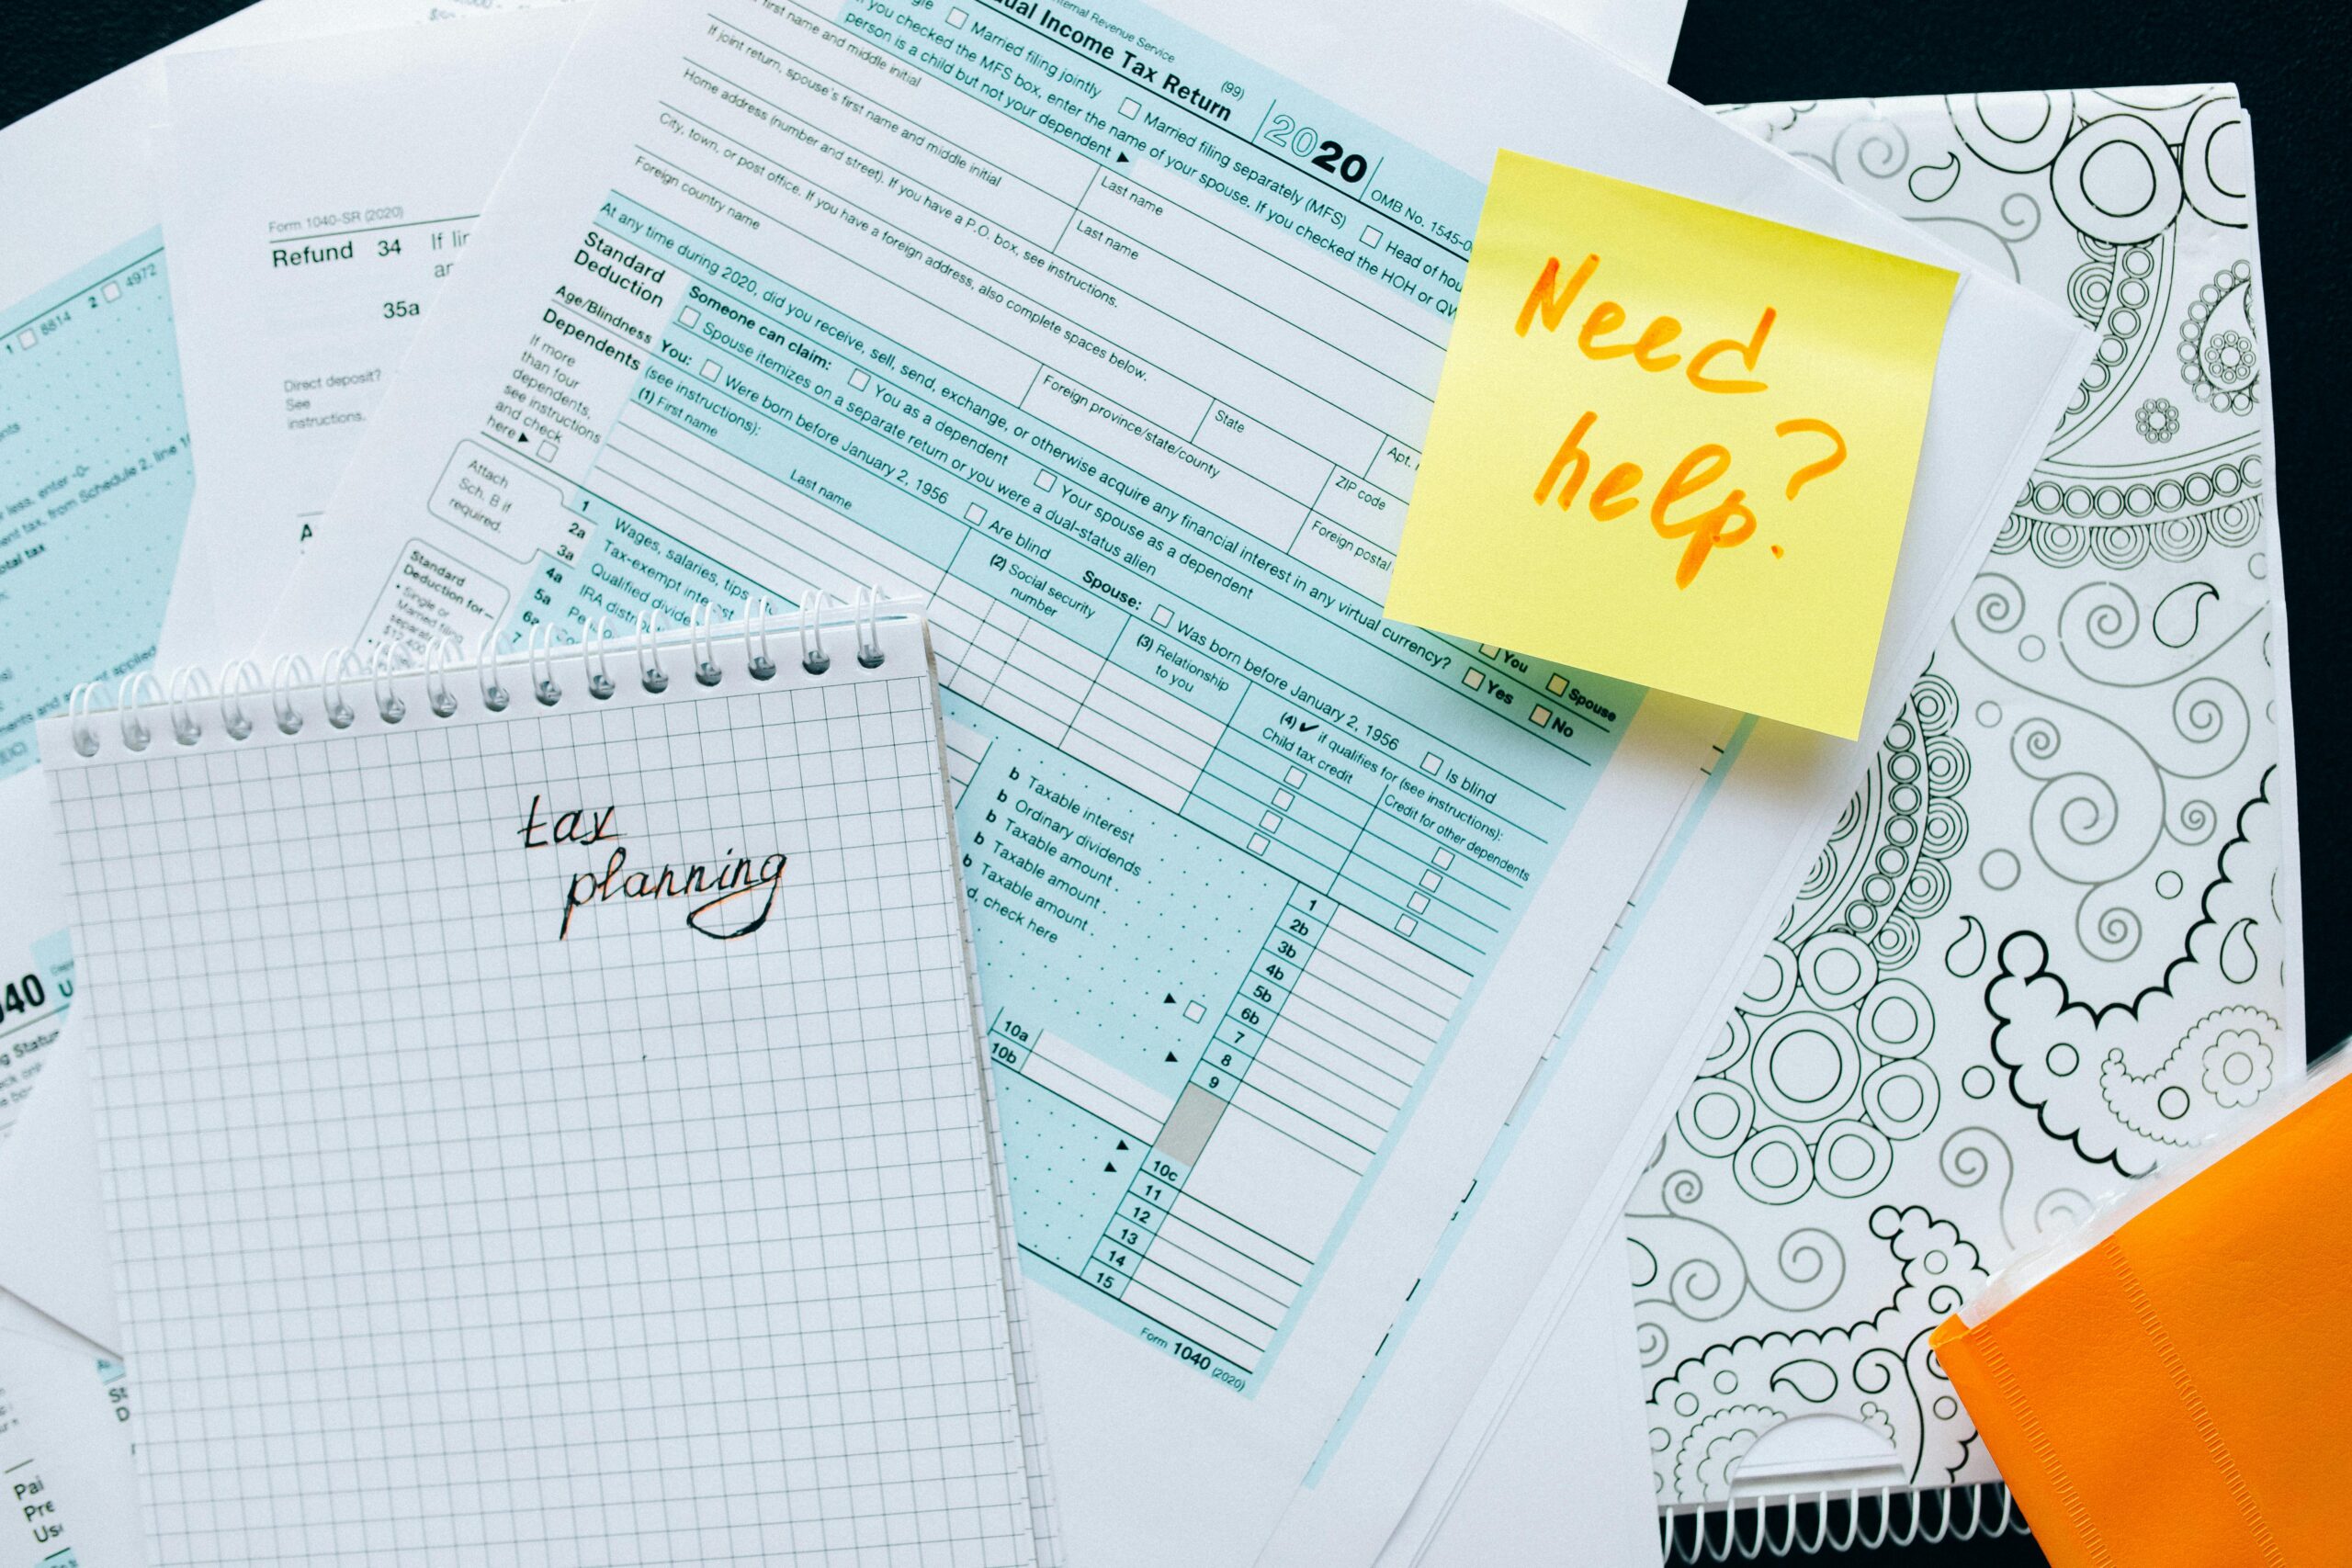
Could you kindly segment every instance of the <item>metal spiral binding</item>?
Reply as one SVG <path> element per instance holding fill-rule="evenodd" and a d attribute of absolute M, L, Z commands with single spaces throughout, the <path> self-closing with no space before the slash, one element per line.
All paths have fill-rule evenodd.
<path fill-rule="evenodd" d="M 400 725 L 412 711 L 400 685 L 420 678 L 424 709 L 435 719 L 451 718 L 462 705 L 453 679 L 472 676 L 484 711 L 503 712 L 514 701 L 505 681 L 519 664 L 522 689 L 546 708 L 567 700 L 563 675 L 572 668 L 591 700 L 607 700 L 618 690 L 612 666 L 634 655 L 641 689 L 659 695 L 671 684 L 662 655 L 684 651 L 697 685 L 713 688 L 728 678 L 717 657 L 721 641 L 741 637 L 745 671 L 752 681 L 768 682 L 778 672 L 771 643 L 797 625 L 800 667 L 810 676 L 822 676 L 833 664 L 825 642 L 828 625 L 850 628 L 859 666 L 874 670 L 886 660 L 880 639 L 883 590 L 863 589 L 829 616 L 829 593 L 816 590 L 796 609 L 779 616 L 763 597 L 749 614 L 722 620 L 707 604 L 678 629 L 666 633 L 640 611 L 634 632 L 616 635 L 608 620 L 600 616 L 579 639 L 558 642 L 551 626 L 536 628 L 517 649 L 493 650 L 494 632 L 485 635 L 470 660 L 455 637 L 446 637 L 428 649 L 420 670 L 404 649 L 384 643 L 365 656 L 345 647 L 330 650 L 316 671 L 301 655 L 280 656 L 266 676 L 252 660 L 232 661 L 215 681 L 194 666 L 175 672 L 167 688 L 153 671 L 137 671 L 115 682 L 111 705 L 100 705 L 101 682 L 76 685 L 68 705 L 73 747 L 84 758 L 100 751 L 99 716 L 110 714 L 125 749 L 143 753 L 164 734 L 180 746 L 195 746 L 205 738 L 208 709 L 217 708 L 220 729 L 233 742 L 255 734 L 257 718 L 288 736 L 299 733 L 307 720 L 296 698 L 314 692 L 330 727 L 348 729 L 359 715 L 351 698 L 361 691 L 384 725 Z"/>
<path fill-rule="evenodd" d="M 1884 1486 L 1768 1494 L 1661 1514 L 1661 1534 L 1668 1559 L 1690 1565 L 1808 1553 L 1926 1545 L 2032 1532 L 2006 1486 L 1996 1482 L 1925 1490 Z M 1899 1533 L 1894 1528 L 1898 1496 L 1910 1499 L 1909 1520 Z M 1926 1528 L 1929 1490 L 1942 1501 L 1932 1529 Z M 1969 1499 L 1965 1522 L 1958 1520 L 1954 1496 L 1965 1492 Z M 1865 1534 L 1861 1525 L 1874 1499 L 1877 1529 Z M 1833 1510 L 1843 1506 L 1844 1531 L 1831 1535 Z M 1814 1516 L 1810 1535 L 1801 1535 L 1801 1512 L 1810 1507 Z M 1988 1518 L 1987 1492 L 1999 1496 L 1998 1518 Z M 1776 1537 L 1772 1518 L 1777 1513 L 1781 1526 Z M 1753 1519 L 1752 1526 L 1742 1525 L 1743 1514 Z"/>

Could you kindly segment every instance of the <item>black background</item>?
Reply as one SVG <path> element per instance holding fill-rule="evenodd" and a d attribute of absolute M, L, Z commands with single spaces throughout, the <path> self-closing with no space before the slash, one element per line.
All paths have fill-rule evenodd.
<path fill-rule="evenodd" d="M 2352 651 L 2352 614 L 2338 606 L 2352 578 L 2352 530 L 2319 457 L 2346 411 L 2318 389 L 2346 339 L 2346 189 L 2352 141 L 2345 112 L 2346 14 L 2326 0 L 2225 5 L 2166 0 L 1690 0 L 1672 85 L 1704 103 L 2235 81 L 2253 120 L 2264 297 L 2278 457 L 2274 477 L 2290 607 L 2311 1044 L 2320 1050 L 2352 1033 L 2352 965 L 2331 963 L 2352 926 L 2352 898 L 2329 874 L 2352 838 L 2352 822 L 2334 810 L 2352 760 L 2352 728 L 2334 725 L 2330 671 Z M 221 0 L 134 0 L 79 7 L 0 0 L 0 125 L 238 8 Z M 1823 1554 L 1847 1568 L 1992 1568 L 2043 1562 L 2029 1540 Z M 0 186 L 0 222 L 39 222 L 41 215 L 17 210 Z M 40 280 L 0 280 L 3 295 Z"/>

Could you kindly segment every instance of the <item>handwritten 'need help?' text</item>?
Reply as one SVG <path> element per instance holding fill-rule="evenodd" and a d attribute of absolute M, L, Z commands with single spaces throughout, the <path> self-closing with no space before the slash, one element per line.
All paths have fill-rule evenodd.
<path fill-rule="evenodd" d="M 1682 322 L 1670 315 L 1658 314 L 1632 340 L 1605 337 L 1628 324 L 1628 310 L 1618 301 L 1604 299 L 1594 306 L 1574 336 L 1577 348 L 1590 361 L 1627 359 L 1641 372 L 1668 373 L 1679 365 L 1690 386 L 1703 394 L 1739 396 L 1768 391 L 1769 380 L 1756 374 L 1779 311 L 1767 304 L 1747 339 L 1719 338 L 1688 355 L 1667 347 L 1682 333 Z M 1754 535 L 1758 521 L 1744 489 L 1733 488 L 1712 504 L 1677 517 L 1671 510 L 1724 479 L 1732 469 L 1732 452 L 1723 442 L 1704 442 L 1690 449 L 1658 485 L 1649 508 L 1651 526 L 1662 538 L 1688 540 L 1674 572 L 1677 589 L 1688 589 L 1714 548 L 1736 547 Z M 1563 282 L 1560 257 L 1550 256 L 1530 289 L 1513 325 L 1522 339 L 1539 320 L 1546 334 L 1556 332 L 1602 262 L 1599 253 L 1589 254 Z M 1563 511 L 1573 506 L 1594 463 L 1584 445 L 1600 414 L 1588 409 L 1564 438 L 1532 490 L 1537 505 L 1555 498 Z M 1801 416 L 1776 422 L 1775 435 L 1820 437 L 1829 444 L 1826 454 L 1798 468 L 1786 480 L 1785 500 L 1794 502 L 1803 487 L 1844 465 L 1847 441 L 1834 426 L 1817 417 Z M 1592 518 L 1607 522 L 1641 506 L 1642 465 L 1626 460 L 1609 468 L 1589 492 Z M 1716 362 L 1736 357 L 1746 375 L 1716 370 Z"/>

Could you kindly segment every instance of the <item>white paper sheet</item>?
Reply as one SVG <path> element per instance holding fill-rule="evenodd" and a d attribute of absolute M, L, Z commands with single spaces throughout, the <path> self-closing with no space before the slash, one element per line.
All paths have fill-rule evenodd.
<path fill-rule="evenodd" d="M 1486 1457 L 1417 1559 L 1399 1550 L 1405 1532 L 1378 1561 L 1383 1568 L 1476 1568 L 1558 1562 L 1578 1568 L 1657 1568 L 1661 1559 L 1660 1533 L 1646 1458 L 1649 1449 L 1628 1275 L 1622 1253 L 1605 1247 L 1560 1322 L 1555 1352 L 1545 1357 L 1527 1392 L 1487 1450 Z"/>
<path fill-rule="evenodd" d="M 1510 0 L 1519 9 L 1564 28 L 1588 41 L 1611 51 L 1634 68 L 1662 82 L 1668 73 L 1686 8 L 1684 0 Z"/>
<path fill-rule="evenodd" d="M 84 1012 L 63 1015 L 57 1037 L 43 1052 L 36 1115 L 0 1145 L 0 1498 L 23 1525 L 0 1533 L 0 1568 L 33 1568 L 69 1550 L 87 1568 L 129 1568 L 142 1562 L 128 1426 L 129 1379 L 113 1348 L 119 1340 L 100 1201 L 96 1146 L 80 1043 Z"/>
<path fill-rule="evenodd" d="M 157 134 L 173 299 L 189 432 L 202 457 L 158 655 L 162 666 L 219 665 L 247 653 L 441 281 L 461 258 L 481 208 L 578 29 L 583 7 L 564 6 L 473 17 L 458 26 L 381 29 L 253 47 L 185 51 L 166 62 L 170 118 Z"/>
<path fill-rule="evenodd" d="M 45 1054 L 40 1087 L 19 1133 L 0 1145 L 0 1297 L 13 1296 L 101 1350 L 119 1355 L 120 1340 L 110 1278 L 86 1066 L 74 1014 L 68 1014 Z"/>
<path fill-rule="evenodd" d="M 59 1568 L 60 1564 L 128 1565 L 142 1561 L 136 1510 L 124 1505 L 135 1493 L 126 1427 L 128 1390 L 122 1368 L 17 1302 L 0 1296 L 0 1502 L 6 1509 L 6 1528 L 0 1528 L 0 1568 Z"/>
<path fill-rule="evenodd" d="M 1068 386 L 1113 376 L 1162 416 L 1172 390 L 1126 329 L 1089 325 L 1107 310 L 1092 270 L 1143 264 L 1088 231 L 1077 265 L 1011 262 L 1052 310 L 1025 300 L 1018 310 L 954 275 L 987 276 L 995 242 L 971 226 L 1009 229 L 1008 242 L 1042 220 L 1048 234 L 1075 226 L 1069 207 L 1049 211 L 1045 185 L 1091 191 L 1131 229 L 1209 222 L 1191 211 L 1213 186 L 1178 176 L 1164 162 L 1179 142 L 1139 119 L 1148 88 L 1122 90 L 1118 74 L 1046 49 L 1080 47 L 1043 34 L 1012 52 L 1036 48 L 1075 110 L 1047 104 L 1041 66 L 1019 66 L 971 26 L 985 18 L 996 37 L 1027 23 L 984 6 L 926 16 L 920 32 L 882 11 L 854 11 L 854 37 L 826 17 L 779 5 L 665 19 L 650 8 L 612 5 L 599 11 L 517 157 L 528 186 L 510 179 L 497 197 L 468 267 L 458 272 L 380 413 L 289 593 L 272 639 L 288 645 L 460 631 L 470 640 L 497 620 L 524 630 L 620 610 L 623 626 L 639 593 L 683 608 L 704 597 L 797 592 L 807 579 L 839 584 L 869 570 L 943 594 L 934 614 L 967 605 L 964 648 L 948 647 L 951 690 L 988 747 L 978 775 L 1005 793 L 1023 781 L 1064 795 L 1023 797 L 1068 829 L 1087 825 L 1087 810 L 1116 829 L 1184 846 L 1192 889 L 1214 893 L 1228 876 L 1254 902 L 1282 824 L 1251 848 L 1246 828 L 1227 849 L 1192 849 L 1196 822 L 1154 807 L 1140 781 L 1130 796 L 1086 783 L 1075 763 L 1035 739 L 1082 729 L 1091 690 L 1059 696 L 1046 683 L 1054 671 L 1125 669 L 1076 639 L 1104 608 L 1054 580 L 1080 563 L 1048 567 L 1031 546 L 1083 555 L 1031 482 L 1044 477 L 1057 506 L 1089 488 L 1057 457 L 1051 469 L 1027 457 L 965 465 L 967 438 L 997 429 L 962 383 L 945 388 L 908 349 L 889 348 L 876 319 L 922 333 L 925 350 L 981 366 L 980 387 L 993 386 L 982 330 L 1028 342 Z M 1637 741 L 1670 705 L 1644 703 L 1634 731 L 1615 746 L 1603 792 L 1621 773 L 1645 780 L 1637 799 L 1584 803 L 1568 858 L 1585 875 L 1552 879 L 1501 959 L 1480 958 L 1478 1052 L 1447 1056 L 1417 1089 L 1410 1115 L 1377 1148 L 1378 1170 L 1339 1188 L 1345 1224 L 1325 1224 L 1312 1290 L 1275 1311 L 1283 1343 L 1193 1358 L 1148 1325 L 1089 1304 L 1090 1280 L 1065 1274 L 1070 1294 L 1041 1294 L 1038 1328 L 1074 1560 L 1109 1552 L 1129 1562 L 1244 1560 L 1329 1430 L 1427 1255 L 1478 1152 L 1528 1075 L 1566 1001 L 1557 972 L 1582 973 L 1689 786 L 1715 725 L 1687 730 L 1669 749 L 1681 762 L 1645 761 Z M 1188 6 L 1176 22 L 1122 11 L 1122 26 L 1182 56 L 1182 67 L 1143 57 L 1155 74 L 1170 68 L 1198 94 L 1236 101 L 1215 84 L 1231 81 L 1244 109 L 1310 107 L 1323 140 L 1371 135 L 1396 182 L 1462 179 L 1332 101 L 1385 106 L 1447 101 L 1442 122 L 1411 128 L 1453 169 L 1483 168 L 1506 135 L 1515 143 L 1881 243 L 1920 250 L 1916 239 L 1536 22 L 1469 7 L 1399 12 L 1393 26 L 1251 7 Z M 1221 946 L 1165 928 L 1152 953 L 1170 983 L 1139 985 L 1128 967 L 1066 976 L 1023 946 L 1054 918 L 1033 900 L 980 935 L 983 983 L 1005 1032 L 1005 1083 L 1029 1098 L 1007 1111 L 1033 1277 L 1052 1280 L 1054 1183 L 1078 1190 L 1069 1211 L 1120 1252 L 1115 1233 L 1101 1227 L 1136 1182 L 1156 1174 L 1120 1161 L 1117 1117 L 1137 1110 L 1164 1136 L 1179 1089 L 1223 1083 L 1204 1043 L 1218 1039 L 1207 1003 L 1225 1008 L 1283 901 L 1230 922 Z M 1938 386 L 1951 448 L 1939 448 L 1931 432 L 1910 600 L 1898 593 L 1897 626 L 1950 586 L 1948 563 L 1990 534 L 1983 502 L 1996 477 L 1980 472 L 1965 482 L 1934 454 L 1983 439 L 2018 417 L 1979 395 L 1971 379 L 1985 355 L 2054 371 L 2073 344 L 2052 313 L 1973 277 L 1962 289 L 1954 343 Z M 820 446 L 786 470 L 758 468 L 729 446 L 756 439 L 744 422 L 839 421 L 856 441 L 904 442 L 904 412 L 962 410 L 938 464 L 956 531 L 998 514 L 1001 547 L 980 548 L 965 577 L 928 569 L 906 541 L 939 525 L 906 500 L 888 501 Z M 1467 952 L 1403 897 L 1333 948 L 1389 954 L 1375 961 L 1408 965 L 1388 936 L 1417 937 L 1427 953 Z M 1103 1127 L 1077 1148 L 1040 1142 L 1038 1098 L 1049 1081 L 1099 1107 Z M 1295 438 L 1322 439 L 1305 416 L 1261 433 L 1244 422 L 1252 446 L 1221 460 L 1297 477 Z M 1255 680 L 1172 629 L 1161 681 Z M 1358 347 L 1408 348 L 1393 329 L 1414 319 L 1372 289 L 1343 309 L 1368 311 Z M 1303 623 L 1283 672 L 1323 689 L 1353 668 L 1311 662 L 1331 628 Z M 971 290 L 971 329 L 950 329 L 907 301 L 937 287 Z M 1305 1189 L 1246 1178 L 1218 1190 L 1224 1202 L 1263 1202 L 1270 1196 L 1306 1214 Z M 1181 30 L 1188 24 L 1242 40 L 1259 59 L 1277 62 L 1307 85 L 1270 73 Z M 1346 294 L 1351 274 L 1301 247 L 1279 265 Z M 1142 419 L 1100 400 L 1068 419 L 1091 422 L 1089 442 L 1131 444 L 1105 427 Z M 1145 716 L 1171 756 L 1202 737 L 1185 728 L 1182 704 Z M 1065 141 L 1008 122 L 987 106 L 1015 96 L 1036 118 L 1073 129 Z M 1161 589 L 1130 594 L 1139 619 L 1187 603 L 1172 585 L 1190 579 L 1171 570 Z M 1132 463 L 1207 471 L 1182 454 L 1186 445 L 1133 444 Z M 1041 340 L 1040 312 L 1081 329 L 1094 351 Z M 1140 777 L 1153 754 L 1137 745 L 1090 752 Z M 985 850 L 987 795 L 966 797 L 967 839 Z M 1267 171 L 1307 168 L 1317 152 L 1252 154 Z M 1136 1443 L 1148 1443 L 1154 1486 L 1132 1484 Z M 1414 723 L 1453 725 L 1457 711 L 1430 701 Z M 1218 1363 L 1256 1386 L 1249 1399 L 1219 1386 Z M 792 402 L 798 385 L 822 386 L 825 412 Z M 1161 82 L 1152 113 L 1193 112 Z M 1250 695 L 1311 730 L 1313 711 Z M 1140 158 L 1104 175 L 1125 133 Z M 1192 479 L 1118 481 L 1182 495 Z M 1031 400 L 1029 420 L 1062 395 L 1047 385 Z M 1351 246 L 1404 243 L 1349 228 Z M 885 217 L 855 216 L 860 202 L 899 202 Z M 1145 304 L 1166 282 L 1119 285 Z M 895 386 L 887 402 L 844 371 Z M 1117 1179 L 1097 1209 L 1098 1163 Z M 880 236 L 901 226 L 916 236 L 905 250 Z M 1103 147 L 1102 163 L 1073 150 L 1090 137 Z M 1447 200 L 1475 209 L 1476 182 Z M 1490 120 L 1460 112 L 1463 104 L 1494 105 Z M 863 315 L 833 314 L 844 290 Z M 1455 733 L 1470 746 L 1486 744 L 1474 724 Z M 777 63 L 788 55 L 808 61 L 789 78 Z M 639 380 L 646 358 L 674 367 Z M 1302 890 L 1297 916 L 1320 935 Z M 1239 151 L 1211 136 L 1204 144 L 1231 159 Z M 1093 999 L 1106 973 L 1117 973 L 1116 989 Z M 1890 659 L 1903 660 L 1905 638 L 1889 637 Z M 1162 209 L 1157 218 L 1134 208 L 1136 196 Z M 1280 762 L 1264 787 L 1283 793 Z M 791 129 L 797 117 L 817 116 L 816 129 Z"/>

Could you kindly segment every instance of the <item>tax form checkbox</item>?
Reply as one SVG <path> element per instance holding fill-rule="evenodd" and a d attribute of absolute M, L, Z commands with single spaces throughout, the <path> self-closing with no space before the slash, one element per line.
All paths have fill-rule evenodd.
<path fill-rule="evenodd" d="M 19 347 L 25 350 L 29 350 L 38 345 L 39 339 L 37 333 L 29 328 L 19 333 L 17 341 Z"/>
<path fill-rule="evenodd" d="M 968 505 L 965 513 L 967 522 L 977 524 L 984 520 L 986 513 L 986 508 L 977 502 Z"/>
<path fill-rule="evenodd" d="M 1139 103 L 1131 97 L 1123 99 L 1118 111 L 1123 117 L 1131 118 L 1136 118 L 1139 111 Z"/>
<path fill-rule="evenodd" d="M 705 359 L 700 367 L 699 374 L 705 380 L 715 380 L 719 374 L 719 365 L 713 359 Z"/>
<path fill-rule="evenodd" d="M 1442 870 L 1451 866 L 1454 858 L 1453 851 L 1441 849 L 1432 856 L 1433 863 Z"/>
<path fill-rule="evenodd" d="M 1050 491 L 1055 487 L 1056 479 L 1054 475 L 1050 470 L 1041 469 L 1038 474 L 1035 482 L 1036 488 L 1042 491 Z"/>
<path fill-rule="evenodd" d="M 1379 245 L 1383 237 L 1383 232 L 1378 227 L 1367 225 L 1363 231 L 1362 240 L 1364 244 L 1374 246 Z"/>
<path fill-rule="evenodd" d="M 1566 678 L 1563 674 L 1555 673 L 1549 678 L 1546 683 L 1547 692 L 1555 696 L 1564 694 L 1567 685 Z"/>
<path fill-rule="evenodd" d="M 1165 627 L 1172 622 L 1172 612 L 1168 606 L 1160 605 L 1155 608 L 1151 618 L 1156 625 Z"/>
<path fill-rule="evenodd" d="M 1400 916 L 1396 924 L 1395 929 L 1400 935 L 1410 935 L 1417 928 L 1417 920 L 1409 915 Z"/>
<path fill-rule="evenodd" d="M 1434 774 L 1438 773 L 1442 765 L 1442 759 L 1435 752 L 1426 754 L 1421 764 L 1422 771 L 1428 773 Z"/>
<path fill-rule="evenodd" d="M 698 310 L 691 306 L 681 310 L 678 322 L 684 327 L 690 329 L 697 325 L 700 318 Z"/>
<path fill-rule="evenodd" d="M 849 383 L 853 389 L 863 390 L 870 385 L 870 377 L 864 370 L 854 370 L 849 378 Z"/>
<path fill-rule="evenodd" d="M 1185 1018 L 1190 1021 L 1197 1022 L 1202 1021 L 1205 1014 L 1205 1008 L 1197 1001 L 1187 1002 L 1183 1010 Z"/>
<path fill-rule="evenodd" d="M 1424 873 L 1419 879 L 1422 888 L 1434 889 L 1442 883 L 1442 877 L 1439 872 L 1432 870 Z"/>
<path fill-rule="evenodd" d="M 1426 894 L 1415 893 L 1408 897 L 1408 907 L 1416 913 L 1425 911 L 1429 908 L 1430 900 Z"/>
<path fill-rule="evenodd" d="M 1470 689 L 1476 690 L 1483 686 L 1485 680 L 1484 672 L 1473 668 L 1465 673 L 1463 683 Z"/>
<path fill-rule="evenodd" d="M 1305 779 L 1305 774 L 1302 769 L 1292 767 L 1284 774 L 1286 784 L 1295 788 L 1303 785 Z"/>
<path fill-rule="evenodd" d="M 946 23 L 950 28 L 960 28 L 964 27 L 967 18 L 967 14 L 961 7 L 948 9 L 946 16 Z"/>
<path fill-rule="evenodd" d="M 1278 790 L 1272 797 L 1274 806 L 1277 809 L 1285 810 L 1289 809 L 1295 802 L 1295 796 L 1289 790 Z"/>
<path fill-rule="evenodd" d="M 1252 836 L 1249 842 L 1249 850 L 1255 854 L 1263 854 L 1269 847 L 1270 840 L 1262 834 Z"/>
<path fill-rule="evenodd" d="M 121 297 L 122 290 L 118 283 L 107 282 L 102 291 L 103 298 L 109 302 L 118 301 Z"/>
<path fill-rule="evenodd" d="M 1276 812 L 1269 811 L 1261 815 L 1261 826 L 1270 832 L 1277 830 L 1283 819 Z"/>
<path fill-rule="evenodd" d="M 1530 722 L 1539 728 L 1549 724 L 1553 716 L 1549 708 L 1540 705 L 1532 708 L 1529 716 Z"/>

